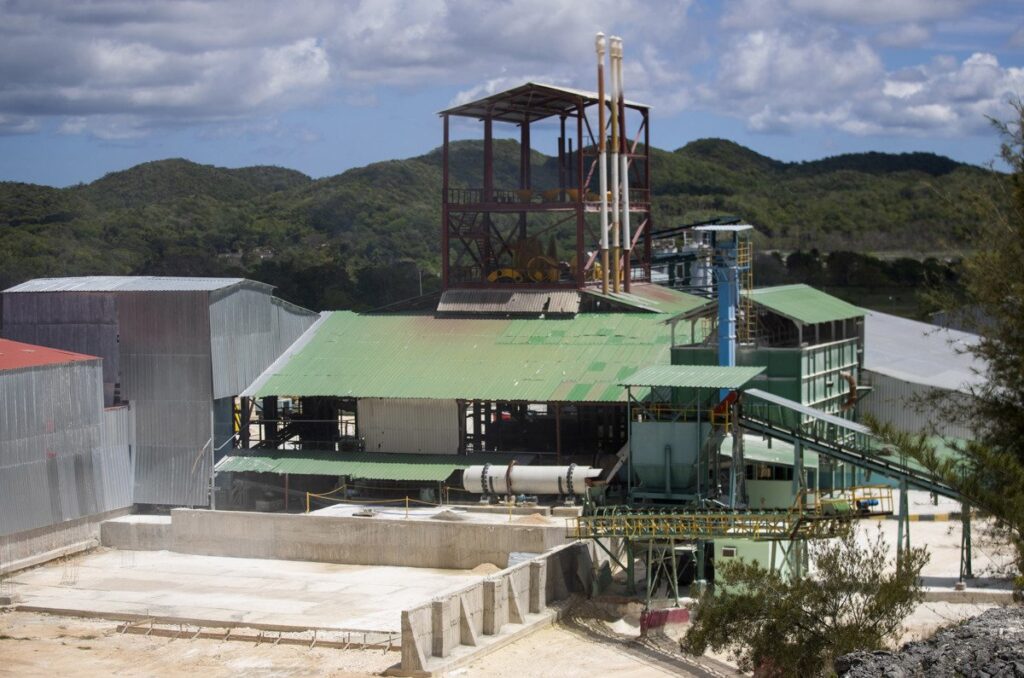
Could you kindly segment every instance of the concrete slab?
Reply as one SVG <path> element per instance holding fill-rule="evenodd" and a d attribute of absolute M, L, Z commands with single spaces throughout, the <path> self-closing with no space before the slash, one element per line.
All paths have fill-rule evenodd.
<path fill-rule="evenodd" d="M 268 624 L 290 627 L 399 632 L 401 610 L 484 578 L 470 571 L 380 566 L 371 566 L 191 555 L 162 551 L 111 551 L 104 550 L 21 573 L 5 581 L 24 607 L 91 612 L 107 616 L 148 616 L 205 621 L 209 623 Z"/>

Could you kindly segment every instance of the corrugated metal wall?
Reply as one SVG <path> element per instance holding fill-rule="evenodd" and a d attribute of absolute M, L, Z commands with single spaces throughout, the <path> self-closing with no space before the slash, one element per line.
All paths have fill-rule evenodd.
<path fill-rule="evenodd" d="M 209 302 L 207 292 L 134 292 L 118 295 L 124 395 L 136 409 L 138 452 L 135 459 L 135 503 L 206 506 L 211 468 L 210 450 L 213 429 Z"/>
<path fill-rule="evenodd" d="M 239 394 L 316 320 L 317 314 L 270 296 L 264 288 L 235 287 L 220 294 L 214 294 L 210 308 L 210 336 L 214 369 L 213 374 L 213 394 L 215 398 L 231 397 Z"/>
<path fill-rule="evenodd" d="M 55 524 L 85 516 L 131 505 L 129 448 L 131 437 L 131 413 L 118 411 L 107 415 L 103 409 L 101 363 L 97 360 L 44 366 L 0 372 L 0 536 Z"/>
<path fill-rule="evenodd" d="M 938 435 L 962 439 L 968 439 L 973 437 L 971 430 L 966 426 L 949 421 L 937 413 L 934 407 L 922 406 L 917 404 L 937 391 L 950 398 L 950 403 L 962 402 L 964 407 L 968 406 L 969 395 L 939 389 L 899 379 L 864 369 L 862 376 L 865 382 L 872 387 L 872 392 L 858 402 L 858 412 L 861 416 L 870 415 L 882 423 L 887 423 L 910 433 L 931 432 L 931 427 L 934 423 Z"/>
<path fill-rule="evenodd" d="M 370 452 L 397 452 L 447 454 L 456 454 L 459 446 L 458 404 L 452 400 L 401 399 L 359 399 L 357 406 L 358 435 L 364 438 L 366 450 Z"/>
<path fill-rule="evenodd" d="M 117 313 L 114 294 L 99 292 L 9 293 L 3 295 L 3 336 L 13 340 L 101 357 L 103 361 L 104 400 L 107 405 L 113 404 L 114 384 L 119 381 L 119 361 Z"/>
<path fill-rule="evenodd" d="M 102 504 L 110 509 L 131 506 L 134 502 L 134 459 L 137 449 L 134 410 L 128 404 L 103 410 L 102 423 L 101 446 L 94 454 L 94 467 L 99 469 L 97 484 L 103 499 Z"/>

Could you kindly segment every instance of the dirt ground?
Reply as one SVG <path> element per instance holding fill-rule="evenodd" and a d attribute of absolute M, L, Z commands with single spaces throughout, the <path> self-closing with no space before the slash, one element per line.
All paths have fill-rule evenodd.
<path fill-rule="evenodd" d="M 344 650 L 283 645 L 256 645 L 250 642 L 156 637 L 117 633 L 117 622 L 10 611 L 0 613 L 0 676 L 107 675 L 131 677 L 201 675 L 205 678 L 233 677 L 242 673 L 252 677 L 321 675 L 348 678 L 378 675 L 401 660 L 399 653 L 380 650 Z M 453 672 L 451 676 L 511 678 L 557 675 L 567 678 L 616 674 L 625 678 L 652 676 L 728 676 L 737 674 L 728 664 L 710 657 L 697 659 L 681 654 L 675 641 L 665 637 L 638 639 L 638 630 L 625 622 L 604 620 L 580 614 L 538 631 Z M 923 603 L 908 620 L 902 642 L 921 639 L 941 627 L 980 613 L 993 605 L 977 604 Z"/>
<path fill-rule="evenodd" d="M 236 641 L 174 639 L 117 633 L 114 621 L 68 618 L 25 612 L 0 612 L 0 676 L 110 675 L 131 677 L 201 675 L 206 678 L 246 676 L 301 676 L 318 675 L 345 678 L 379 675 L 400 660 L 399 652 L 260 645 Z M 536 677 L 554 675 L 585 678 L 613 673 L 624 678 L 647 676 L 715 676 L 732 675 L 727 666 L 709 670 L 690 658 L 682 657 L 672 641 L 644 641 L 614 632 L 604 621 L 571 618 L 562 623 L 538 631 L 467 666 L 452 672 L 452 676 Z"/>

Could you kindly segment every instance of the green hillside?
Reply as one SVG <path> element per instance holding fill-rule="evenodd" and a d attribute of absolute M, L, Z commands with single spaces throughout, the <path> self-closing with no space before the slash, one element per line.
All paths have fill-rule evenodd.
<path fill-rule="evenodd" d="M 63 189 L 9 182 L 0 183 L 0 289 L 33 277 L 90 274 L 239 275 L 276 284 L 284 297 L 315 308 L 373 307 L 417 290 L 420 277 L 426 289 L 435 287 L 439 253 L 441 154 L 438 149 L 419 157 L 370 165 L 318 180 L 281 167 L 220 168 L 178 159 L 151 162 L 108 175 L 92 183 Z M 652 149 L 656 227 L 661 228 L 725 213 L 738 215 L 759 228 L 758 247 L 788 250 L 951 251 L 967 248 L 972 227 L 987 214 L 986 204 L 998 199 L 1003 175 L 929 154 L 855 154 L 802 163 L 782 163 L 725 140 L 701 139 L 672 152 Z M 456 142 L 451 149 L 454 185 L 480 186 L 481 152 L 478 142 Z M 512 140 L 495 141 L 496 185 L 516 186 L 520 147 Z M 535 186 L 557 185 L 555 159 L 535 152 L 531 158 Z"/>

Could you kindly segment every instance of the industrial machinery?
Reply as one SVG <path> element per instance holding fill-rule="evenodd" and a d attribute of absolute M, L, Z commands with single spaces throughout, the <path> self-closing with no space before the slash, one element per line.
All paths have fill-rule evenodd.
<path fill-rule="evenodd" d="M 463 472 L 462 488 L 468 492 L 481 494 L 485 496 L 515 496 L 520 494 L 541 495 L 556 495 L 566 497 L 579 497 L 587 494 L 587 481 L 599 477 L 602 469 L 572 464 L 565 466 L 527 466 L 511 463 L 507 465 L 487 464 L 467 467 Z"/>

